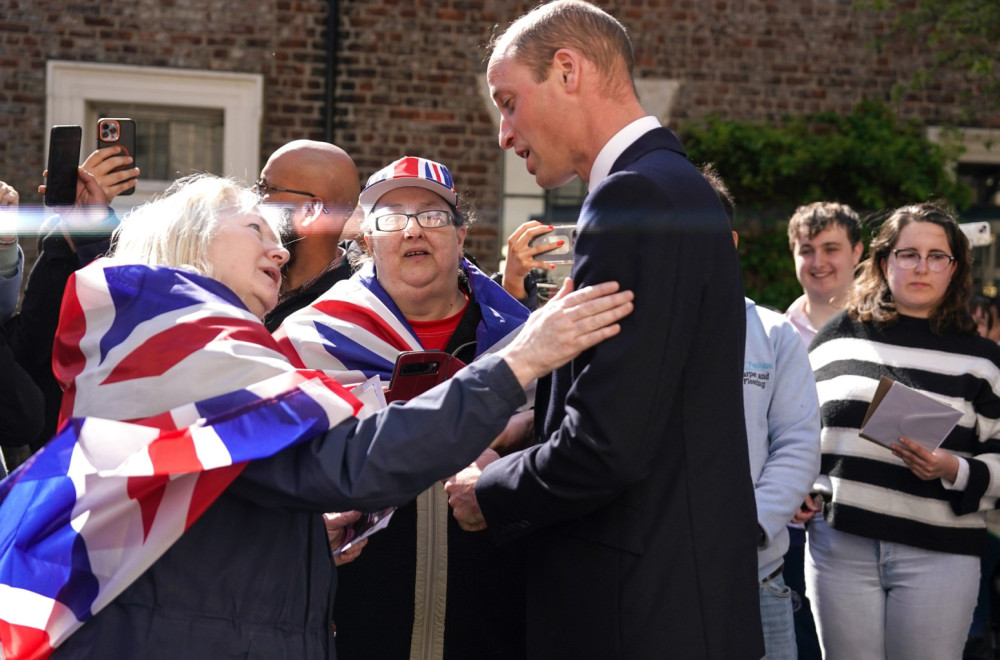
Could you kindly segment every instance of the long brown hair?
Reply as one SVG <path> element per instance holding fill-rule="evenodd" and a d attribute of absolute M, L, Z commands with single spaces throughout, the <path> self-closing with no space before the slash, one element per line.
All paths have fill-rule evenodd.
<path fill-rule="evenodd" d="M 971 264 L 972 259 L 968 240 L 952 215 L 936 204 L 922 203 L 899 208 L 892 212 L 881 226 L 869 249 L 869 258 L 859 266 L 859 272 L 847 304 L 848 315 L 853 319 L 889 327 L 898 323 L 900 316 L 883 270 L 886 260 L 898 241 L 903 228 L 913 222 L 929 222 L 943 227 L 956 267 L 941 303 L 927 317 L 933 332 L 940 333 L 951 331 L 967 334 L 975 334 L 975 325 L 969 314 L 967 306 L 972 290 Z"/>

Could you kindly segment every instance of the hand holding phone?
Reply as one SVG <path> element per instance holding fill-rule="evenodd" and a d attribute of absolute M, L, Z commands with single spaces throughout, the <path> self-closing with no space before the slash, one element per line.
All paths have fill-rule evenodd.
<path fill-rule="evenodd" d="M 75 203 L 78 177 L 77 173 L 82 135 L 82 128 L 77 125 L 58 125 L 51 128 L 48 153 L 44 203 L 48 206 L 70 206 Z"/>
<path fill-rule="evenodd" d="M 360 514 L 359 519 L 343 528 L 343 534 L 338 534 L 339 544 L 334 547 L 331 532 L 331 523 L 333 523 L 333 517 L 341 514 L 323 514 L 327 524 L 328 536 L 331 540 L 331 548 L 337 565 L 341 565 L 337 558 L 354 548 L 374 533 L 384 529 L 388 524 L 397 507 L 389 507 L 379 511 Z M 357 556 L 353 555 L 346 561 L 352 561 Z"/>
<path fill-rule="evenodd" d="M 822 495 L 816 492 L 810 492 L 807 496 L 799 508 L 792 517 L 792 522 L 801 524 L 809 521 L 818 513 L 823 509 L 823 502 Z"/>
<path fill-rule="evenodd" d="M 529 247 L 537 247 L 555 244 L 555 248 L 533 256 L 536 260 L 553 264 L 569 264 L 574 262 L 574 248 L 577 235 L 577 225 L 553 225 L 552 231 L 534 237 L 529 243 Z"/>
<path fill-rule="evenodd" d="M 135 187 L 140 172 L 138 168 L 133 166 L 132 158 L 124 155 L 119 147 L 113 146 L 94 150 L 84 161 L 81 167 L 95 177 L 109 203 L 117 196 Z"/>
<path fill-rule="evenodd" d="M 119 147 L 121 155 L 131 157 L 132 163 L 119 166 L 110 171 L 117 172 L 128 169 L 135 163 L 136 153 L 136 133 L 135 122 L 128 118 L 102 118 L 98 120 L 97 133 L 97 148 L 101 149 L 105 147 L 115 146 Z M 117 195 L 132 195 L 135 190 L 134 185 L 118 192 Z M 121 183 L 134 181 L 135 177 L 131 177 Z"/>

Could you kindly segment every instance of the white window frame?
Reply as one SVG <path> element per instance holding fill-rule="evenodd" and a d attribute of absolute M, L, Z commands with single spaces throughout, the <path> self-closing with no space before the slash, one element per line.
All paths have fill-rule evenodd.
<path fill-rule="evenodd" d="M 938 126 L 930 126 L 926 131 L 928 140 L 938 144 L 952 144 L 956 143 L 964 149 L 957 159 L 958 163 L 971 163 L 994 164 L 1000 163 L 1000 129 L 976 128 L 969 127 L 948 129 Z M 990 224 L 995 241 L 988 247 L 986 261 L 988 265 L 984 270 L 984 292 L 988 295 L 997 295 L 1000 282 L 1000 269 L 994 266 L 997 261 L 997 252 L 1000 248 L 997 238 L 1000 233 L 1000 222 L 994 221 Z M 956 165 L 953 174 L 958 170 Z"/>
<path fill-rule="evenodd" d="M 96 142 L 96 117 L 88 116 L 88 108 L 94 101 L 211 108 L 223 110 L 223 175 L 249 182 L 256 178 L 260 162 L 260 138 L 263 98 L 263 75 L 253 74 L 50 60 L 47 64 L 46 91 L 46 126 L 61 124 L 76 124 L 83 127 L 81 161 L 92 151 Z M 124 209 L 140 204 L 166 188 L 170 182 L 144 179 L 141 175 L 134 195 L 116 198 L 114 207 Z M 48 132 L 42 161 L 48 148 Z"/>

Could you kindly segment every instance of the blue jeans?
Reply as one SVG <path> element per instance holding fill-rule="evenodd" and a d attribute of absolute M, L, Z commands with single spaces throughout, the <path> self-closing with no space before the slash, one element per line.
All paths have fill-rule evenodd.
<path fill-rule="evenodd" d="M 996 613 L 991 611 L 994 589 L 993 581 L 997 562 L 1000 557 L 1000 539 L 989 533 L 985 552 L 981 560 L 981 578 L 978 598 L 969 632 L 970 637 L 986 637 L 993 634 L 993 623 Z"/>
<path fill-rule="evenodd" d="M 796 660 L 797 654 L 791 595 L 791 591 L 785 584 L 783 576 L 780 574 L 759 586 L 759 599 L 766 655 L 766 660 Z"/>
<path fill-rule="evenodd" d="M 869 539 L 832 529 L 817 517 L 809 524 L 806 560 L 806 577 L 824 660 L 939 660 L 947 658 L 961 658 L 978 592 L 980 567 L 979 557 L 930 551 L 902 544 Z"/>
<path fill-rule="evenodd" d="M 789 535 L 789 547 L 785 555 L 783 575 L 786 584 L 792 591 L 793 618 L 795 626 L 795 638 L 798 651 L 798 660 L 821 660 L 821 653 L 808 595 L 806 591 L 804 570 L 805 558 L 806 530 L 790 525 L 788 529 Z"/>

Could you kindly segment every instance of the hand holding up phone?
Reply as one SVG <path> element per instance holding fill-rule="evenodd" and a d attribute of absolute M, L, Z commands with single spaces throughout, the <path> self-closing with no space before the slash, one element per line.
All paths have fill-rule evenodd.
<path fill-rule="evenodd" d="M 117 196 L 132 194 L 134 190 L 140 171 L 138 167 L 130 167 L 134 161 L 132 156 L 122 154 L 120 148 L 116 146 L 108 146 L 96 150 L 89 155 L 82 165 L 83 169 L 90 173 L 96 178 L 109 202 Z"/>
<path fill-rule="evenodd" d="M 123 154 L 121 146 L 115 145 L 100 148 L 91 153 L 80 167 L 94 176 L 103 192 L 104 201 L 87 194 L 87 200 L 80 199 L 86 187 L 83 181 L 79 179 L 76 165 L 79 154 L 79 144 L 75 136 L 80 127 L 68 126 L 53 127 L 50 145 L 49 166 L 42 174 L 47 183 L 38 187 L 38 192 L 44 195 L 46 206 L 70 206 L 90 203 L 108 205 L 116 196 L 132 194 L 140 171 L 138 167 L 130 167 L 134 161 L 132 156 Z"/>
<path fill-rule="evenodd" d="M 575 257 L 574 250 L 577 233 L 576 225 L 549 225 L 548 232 L 534 236 L 527 245 L 533 250 L 537 261 L 549 264 L 572 264 Z"/>
<path fill-rule="evenodd" d="M 138 168 L 127 170 L 123 173 L 112 172 L 112 168 L 129 159 L 117 156 L 118 148 L 111 147 L 93 152 L 83 164 L 74 170 L 74 198 L 65 204 L 60 203 L 59 206 L 74 206 L 78 207 L 95 206 L 106 207 L 122 188 L 135 186 L 134 181 L 122 181 L 123 176 L 132 176 L 138 173 Z M 47 185 L 39 185 L 38 192 L 49 197 Z M 47 169 L 42 173 L 47 180 L 52 179 Z"/>
<path fill-rule="evenodd" d="M 507 263 L 513 263 L 517 269 L 510 275 L 524 277 L 531 268 L 549 269 L 554 268 L 553 262 L 571 263 L 573 259 L 573 245 L 576 234 L 576 225 L 547 225 L 537 221 L 529 221 L 520 225 L 509 237 L 507 243 Z"/>
<path fill-rule="evenodd" d="M 127 170 L 136 157 L 136 128 L 134 120 L 126 118 L 102 118 L 98 120 L 97 133 L 97 143 L 98 151 L 108 148 L 116 148 L 117 152 L 111 152 L 128 160 L 115 165 L 110 172 L 117 173 Z M 134 178 L 138 173 L 138 168 L 134 168 L 135 174 L 127 174 L 114 183 L 124 183 L 131 177 L 133 181 L 132 186 L 122 186 L 114 193 L 118 195 L 130 195 L 134 193 Z M 114 196 L 110 194 L 109 199 Z"/>
<path fill-rule="evenodd" d="M 576 233 L 575 225 L 547 225 L 537 221 L 529 221 L 520 225 L 508 238 L 502 285 L 505 290 L 517 299 L 524 299 L 527 294 L 524 287 L 524 280 L 532 268 L 550 270 L 556 268 L 555 263 L 571 263 L 573 259 L 573 243 Z"/>
<path fill-rule="evenodd" d="M 51 128 L 50 133 L 47 167 L 43 174 L 47 183 L 38 190 L 44 194 L 44 201 L 47 206 L 69 206 L 74 204 L 77 191 L 77 171 L 82 131 L 79 125 L 58 125 Z"/>

